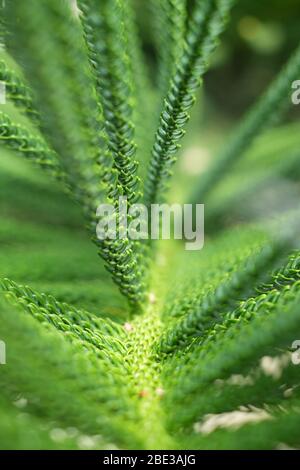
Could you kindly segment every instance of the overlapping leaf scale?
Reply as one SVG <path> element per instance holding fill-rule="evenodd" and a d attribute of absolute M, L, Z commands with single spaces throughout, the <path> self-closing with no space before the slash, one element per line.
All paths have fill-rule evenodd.
<path fill-rule="evenodd" d="M 187 16 L 187 5 L 185 0 L 150 0 L 150 10 L 154 20 L 154 29 L 157 52 L 159 58 L 158 81 L 158 85 L 163 95 L 167 92 L 169 82 L 176 68 L 177 62 L 183 51 Z"/>
<path fill-rule="evenodd" d="M 87 124 L 93 115 L 92 83 L 87 74 L 87 59 L 84 54 L 83 42 L 80 38 L 80 28 L 75 19 L 71 17 L 70 7 L 65 2 L 42 0 L 38 4 L 31 0 L 24 2 L 17 0 L 13 5 L 9 3 L 5 11 L 9 28 L 14 32 L 7 38 L 7 48 L 23 67 L 26 77 L 35 94 L 36 106 L 40 113 L 43 129 L 47 138 L 59 156 L 62 165 L 66 173 L 75 196 L 88 212 L 89 196 L 99 202 L 102 194 L 101 189 L 100 167 L 95 160 L 95 154 L 90 137 Z M 57 30 L 57 34 L 53 36 L 53 30 Z"/>
<path fill-rule="evenodd" d="M 232 268 L 228 267 L 229 274 L 220 279 L 216 288 L 208 292 L 204 293 L 200 289 L 200 296 L 195 288 L 190 298 L 184 298 L 183 302 L 179 304 L 180 317 L 175 323 L 173 322 L 168 326 L 158 347 L 158 351 L 163 354 L 174 353 L 179 348 L 183 347 L 191 342 L 195 336 L 199 336 L 222 315 L 222 312 L 227 311 L 235 305 L 235 303 L 245 295 L 249 295 L 249 285 L 254 290 L 262 273 L 263 268 L 272 267 L 272 263 L 282 254 L 282 243 L 265 246 L 240 259 L 237 265 L 234 262 Z"/>
<path fill-rule="evenodd" d="M 69 336 L 58 330 L 49 323 L 38 323 L 35 318 L 5 304 L 1 301 L 0 313 L 1 319 L 1 334 L 9 350 L 9 360 L 1 373 L 1 388 L 3 395 L 10 399 L 19 394 L 28 401 L 27 411 L 39 417 L 57 421 L 62 426 L 75 426 L 82 432 L 90 434 L 101 434 L 115 443 L 128 447 L 141 444 L 135 424 L 138 420 L 136 403 L 131 397 L 131 392 L 126 383 L 126 374 L 124 369 L 112 356 L 111 363 L 98 358 L 93 351 L 86 348 L 86 342 L 73 338 L 71 342 L 66 340 Z"/>
<path fill-rule="evenodd" d="M 225 379 L 234 374 L 246 374 L 263 355 L 277 355 L 279 350 L 287 351 L 295 337 L 295 330 L 299 324 L 299 313 L 297 307 L 299 300 L 299 273 L 298 269 L 288 284 L 279 289 L 275 289 L 242 302 L 236 310 L 227 313 L 221 322 L 215 324 L 194 342 L 187 351 L 185 355 L 177 355 L 168 363 L 167 371 L 170 365 L 177 370 L 176 379 L 172 381 L 172 400 L 182 400 L 180 416 L 176 415 L 176 422 L 189 423 L 198 415 L 201 409 L 202 392 L 206 391 L 216 380 Z M 209 394 L 205 405 L 209 406 Z M 200 407 L 195 395 L 199 396 Z"/>
<path fill-rule="evenodd" d="M 128 198 L 129 203 L 135 202 L 139 196 L 139 179 L 137 175 L 136 146 L 134 141 L 133 108 L 133 100 L 130 82 L 130 58 L 127 54 L 126 30 L 124 23 L 123 1 L 117 0 L 104 0 L 100 5 L 94 0 L 80 0 L 78 4 L 82 12 L 80 16 L 82 21 L 91 65 L 94 73 L 99 100 L 102 104 L 105 118 L 105 125 L 109 140 L 109 147 L 113 156 L 114 167 L 117 171 L 119 194 Z"/>
<path fill-rule="evenodd" d="M 47 144 L 41 135 L 34 134 L 21 124 L 13 122 L 11 118 L 5 113 L 1 111 L 0 114 L 0 143 L 9 149 L 15 151 L 21 155 L 48 170 L 61 180 L 64 176 L 64 172 L 61 166 L 57 155 Z"/>
<path fill-rule="evenodd" d="M 120 290 L 135 305 L 142 301 L 144 288 L 132 245 L 128 240 L 96 240 L 96 210 L 99 204 L 109 196 L 115 199 L 119 193 L 114 182 L 114 173 L 110 171 L 109 156 L 107 152 L 105 136 L 103 137 L 100 124 L 98 136 L 97 120 L 101 123 L 101 116 L 95 105 L 95 114 L 92 102 L 93 92 L 91 79 L 88 75 L 88 60 L 84 53 L 84 43 L 80 41 L 81 28 L 74 18 L 70 19 L 70 9 L 65 2 L 43 0 L 37 5 L 17 0 L 14 10 L 8 8 L 7 15 L 14 26 L 14 39 L 10 48 L 18 56 L 22 51 L 22 61 L 26 62 L 30 82 L 36 93 L 41 112 L 45 119 L 44 126 L 47 134 L 60 156 L 60 160 L 68 179 L 68 185 L 74 197 L 80 204 L 87 218 L 92 238 L 100 248 L 100 253 Z M 96 153 L 90 138 L 90 129 L 95 131 L 98 148 Z M 59 34 L 54 37 L 51 32 L 57 25 Z M 87 126 L 92 118 L 95 127 Z M 24 20 L 15 22 L 16 17 L 20 17 Z"/>
<path fill-rule="evenodd" d="M 4 60 L 0 60 L 0 81 L 4 82 L 6 86 L 6 98 L 13 102 L 21 111 L 31 119 L 37 123 L 39 122 L 39 117 L 38 113 L 35 108 L 33 102 L 32 94 L 30 88 L 26 85 L 15 71 L 8 66 Z"/>

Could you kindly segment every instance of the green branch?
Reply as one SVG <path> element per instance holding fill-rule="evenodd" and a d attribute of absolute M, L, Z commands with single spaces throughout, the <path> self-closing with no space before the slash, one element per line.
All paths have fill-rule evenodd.
<path fill-rule="evenodd" d="M 155 139 L 147 179 L 145 185 L 145 200 L 147 205 L 157 202 L 166 186 L 166 182 L 171 175 L 171 168 L 175 163 L 180 141 L 184 135 L 184 128 L 189 119 L 189 110 L 195 102 L 196 93 L 202 82 L 202 76 L 207 70 L 210 58 L 218 43 L 219 36 L 223 31 L 227 22 L 228 15 L 234 0 L 197 0 L 193 13 L 188 25 L 184 51 L 177 65 L 175 74 L 171 82 L 160 119 L 159 127 Z"/>

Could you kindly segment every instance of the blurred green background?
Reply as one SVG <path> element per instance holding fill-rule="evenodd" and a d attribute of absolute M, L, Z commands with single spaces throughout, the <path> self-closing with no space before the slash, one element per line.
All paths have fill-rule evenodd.
<path fill-rule="evenodd" d="M 299 27 L 300 5 L 298 0 L 242 0 L 237 2 L 233 9 L 232 16 L 229 26 L 222 38 L 221 44 L 215 56 L 214 63 L 206 76 L 205 89 L 211 106 L 215 107 L 219 113 L 227 117 L 236 118 L 252 103 L 288 58 L 292 50 L 299 44 L 300 36 Z M 148 0 L 136 0 L 136 4 L 144 48 L 153 78 L 155 74 L 155 66 L 157 62 L 157 56 L 154 46 L 155 42 L 152 24 L 145 12 L 148 4 L 149 15 L 151 15 Z M 192 6 L 194 0 L 187 0 Z"/>

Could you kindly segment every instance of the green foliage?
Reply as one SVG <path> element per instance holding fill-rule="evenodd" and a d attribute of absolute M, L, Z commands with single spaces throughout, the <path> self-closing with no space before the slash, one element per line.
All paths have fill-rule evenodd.
<path fill-rule="evenodd" d="M 221 155 L 217 157 L 215 165 L 210 169 L 205 178 L 200 184 L 195 197 L 196 201 L 202 201 L 210 190 L 224 175 L 225 172 L 229 171 L 233 163 L 242 156 L 244 151 L 247 150 L 257 136 L 268 126 L 280 118 L 280 114 L 288 107 L 288 102 L 287 98 L 291 93 L 291 84 L 298 78 L 300 71 L 300 48 L 298 48 L 289 61 L 267 91 L 248 113 L 235 132 L 227 147 L 223 150 Z"/>
<path fill-rule="evenodd" d="M 194 194 L 209 194 L 207 207 L 208 237 L 201 252 L 184 251 L 181 242 L 169 241 L 145 248 L 141 242 L 125 239 L 98 241 L 95 234 L 96 210 L 100 202 L 116 204 L 120 195 L 127 196 L 130 202 L 154 203 L 162 199 L 196 95 L 234 2 L 230 0 L 196 0 L 190 4 L 181 0 L 151 1 L 150 13 L 158 56 L 155 85 L 147 68 L 134 2 L 126 0 L 78 0 L 78 10 L 67 0 L 7 0 L 1 21 L 1 40 L 8 50 L 0 53 L 0 79 L 6 83 L 8 103 L 0 108 L 1 171 L 0 176 L 0 326 L 0 340 L 6 343 L 8 364 L 0 365 L 0 449 L 135 449 L 176 448 L 225 449 L 299 447 L 299 368 L 291 362 L 292 341 L 299 339 L 300 254 L 299 249 L 299 124 L 290 123 L 259 136 L 290 100 L 290 86 L 299 71 L 299 49 L 236 131 L 221 155 L 198 183 Z M 273 213 L 264 205 L 263 219 L 250 210 L 240 223 L 245 201 L 268 189 L 286 201 L 280 213 Z M 182 193 L 180 177 L 174 184 L 171 194 Z M 280 191 L 281 179 L 296 198 Z M 232 164 L 233 172 L 222 178 Z"/>
<path fill-rule="evenodd" d="M 186 19 L 187 14 L 185 0 L 169 0 L 165 1 L 161 0 L 150 0 L 151 11 L 155 21 L 155 37 L 157 45 L 157 52 L 159 56 L 160 65 L 159 70 L 159 85 L 164 94 L 167 90 L 168 85 L 173 72 L 175 71 L 177 62 L 183 50 L 185 33 Z"/>
<path fill-rule="evenodd" d="M 25 157 L 32 160 L 46 169 L 51 170 L 56 173 L 59 178 L 61 173 L 55 152 L 50 149 L 44 139 L 39 136 L 36 136 L 32 134 L 25 128 L 20 125 L 13 122 L 7 114 L 0 112 L 0 139 L 6 147 L 18 152 Z"/>
<path fill-rule="evenodd" d="M 134 141 L 134 127 L 132 121 L 133 111 L 130 75 L 132 68 L 129 64 L 128 48 L 124 28 L 126 11 L 122 2 L 114 1 L 104 1 L 101 10 L 94 0 L 83 0 L 78 3 L 83 13 L 81 16 L 91 63 L 94 71 L 97 91 L 102 103 L 106 129 L 109 137 L 109 145 L 114 161 L 114 166 L 117 172 L 119 194 L 128 197 L 129 203 L 135 202 L 138 196 L 137 163 L 134 159 L 136 148 Z"/>
<path fill-rule="evenodd" d="M 147 204 L 155 203 L 159 200 L 161 192 L 165 186 L 165 181 L 171 174 L 170 169 L 176 159 L 175 155 L 179 147 L 178 143 L 184 134 L 184 127 L 189 119 L 188 111 L 194 103 L 196 92 L 201 84 L 202 75 L 206 72 L 212 52 L 214 51 L 218 42 L 219 35 L 223 32 L 233 0 L 205 1 L 195 1 L 194 11 L 188 24 L 184 50 L 178 62 L 176 70 L 170 83 L 163 110 L 161 114 L 159 125 L 155 138 L 147 179 L 145 183 L 145 200 Z"/>
<path fill-rule="evenodd" d="M 26 86 L 15 72 L 15 71 L 10 69 L 5 62 L 1 60 L 0 63 L 0 81 L 5 82 L 6 86 L 6 97 L 10 100 L 26 114 L 30 118 L 34 120 L 38 120 L 38 112 L 34 109 L 32 99 L 31 92 L 28 86 Z"/>
<path fill-rule="evenodd" d="M 8 44 L 9 48 L 16 57 L 21 57 L 21 62 L 25 64 L 29 82 L 36 92 L 37 101 L 43 120 L 46 135 L 59 155 L 66 177 L 67 188 L 82 207 L 92 234 L 95 234 L 95 215 L 98 204 L 107 198 L 116 198 L 119 193 L 119 183 L 111 170 L 112 158 L 106 145 L 108 139 L 103 130 L 103 117 L 99 110 L 93 89 L 93 80 L 88 68 L 87 56 L 79 23 L 71 15 L 70 7 L 64 2 L 57 1 L 51 2 L 43 0 L 36 6 L 34 1 L 25 5 L 23 1 L 9 2 L 6 13 L 14 34 Z M 143 297 L 143 284 L 135 253 L 128 239 L 114 241 L 106 240 L 102 243 L 95 240 L 110 272 L 123 293 L 127 295 L 132 303 L 138 304 Z M 59 33 L 56 37 L 51 34 L 51 25 L 59 24 Z M 130 175 L 132 171 L 131 164 L 124 173 Z M 124 150 L 128 151 L 128 144 L 123 142 Z M 18 15 L 25 20 L 21 22 L 17 21 Z M 123 113 L 124 105 L 120 104 Z M 111 139 L 109 145 L 114 145 Z M 34 9 L 35 15 L 30 14 Z M 56 132 L 59 125 L 60 132 Z"/>

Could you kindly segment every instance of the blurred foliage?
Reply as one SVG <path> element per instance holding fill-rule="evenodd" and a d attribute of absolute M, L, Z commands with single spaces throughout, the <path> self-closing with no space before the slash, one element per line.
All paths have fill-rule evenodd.
<path fill-rule="evenodd" d="M 235 118 L 249 106 L 262 91 L 286 61 L 291 51 L 295 49 L 299 42 L 299 34 L 298 19 L 300 12 L 300 6 L 298 0 L 288 0 L 283 3 L 281 0 L 269 0 L 265 2 L 260 0 L 244 0 L 237 3 L 233 11 L 231 22 L 223 38 L 222 43 L 216 54 L 213 66 L 208 73 L 205 88 L 212 106 L 227 117 Z M 140 32 L 149 66 L 154 80 L 157 57 L 153 39 L 154 29 L 145 10 L 150 11 L 148 0 L 135 0 L 140 26 Z M 194 0 L 188 0 L 191 9 Z"/>
<path fill-rule="evenodd" d="M 0 449 L 262 449 L 299 448 L 300 402 L 299 368 L 291 362 L 291 347 L 300 329 L 299 172 L 299 107 L 282 116 L 281 105 L 291 110 L 289 89 L 290 68 L 278 73 L 299 43 L 298 0 L 238 1 L 217 52 L 213 52 L 227 20 L 232 0 L 131 0 L 79 0 L 80 17 L 74 1 L 48 0 L 7 0 L 6 28 L 7 50 L 0 50 L 0 73 L 7 86 L 8 102 L 0 108 L 0 249 L 0 338 L 7 346 L 7 364 L 0 364 Z M 130 240 L 100 244 L 95 238 L 95 210 L 100 201 L 116 203 L 120 195 L 128 194 L 133 202 L 150 185 L 148 204 L 161 199 L 184 203 L 200 191 L 204 181 L 210 181 L 204 199 L 206 208 L 205 247 L 199 252 L 185 251 L 182 241 L 167 240 L 148 247 Z M 257 100 L 275 77 L 281 86 L 272 88 L 265 99 Z M 170 191 L 160 195 L 172 175 L 171 166 L 176 168 Z M 300 70 L 300 60 L 294 56 L 292 77 Z M 177 161 L 180 145 L 186 129 L 185 145 Z M 249 116 L 244 110 L 258 102 Z M 232 136 L 227 145 L 227 135 L 232 126 Z M 224 150 L 226 159 L 217 160 Z M 203 78 L 211 58 L 212 65 Z"/>

